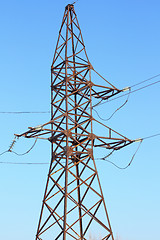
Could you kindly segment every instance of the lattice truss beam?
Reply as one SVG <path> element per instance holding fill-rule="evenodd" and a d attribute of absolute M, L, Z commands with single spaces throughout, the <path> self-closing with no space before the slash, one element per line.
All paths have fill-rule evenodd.
<path fill-rule="evenodd" d="M 42 125 L 35 127 L 30 127 L 28 131 L 18 136 L 23 136 L 27 138 L 37 138 L 49 140 L 52 145 L 52 156 L 40 217 L 36 238 L 40 240 L 61 239 L 65 240 L 76 239 L 83 239 L 88 240 L 90 232 L 98 239 L 114 239 L 98 175 L 93 152 L 93 147 L 103 147 L 109 150 L 118 150 L 127 145 L 131 144 L 133 141 L 127 138 L 93 118 L 92 113 L 92 101 L 99 100 L 106 100 L 121 92 L 121 91 L 105 80 L 105 86 L 98 83 L 105 79 L 96 73 L 87 56 L 83 39 L 75 11 L 74 6 L 70 4 L 66 6 L 61 26 L 51 69 L 51 104 L 52 108 L 50 121 Z M 103 136 L 96 135 L 93 131 L 94 123 L 98 124 L 100 127 L 104 128 Z M 91 72 L 94 72 L 96 77 L 96 83 L 91 81 Z"/>

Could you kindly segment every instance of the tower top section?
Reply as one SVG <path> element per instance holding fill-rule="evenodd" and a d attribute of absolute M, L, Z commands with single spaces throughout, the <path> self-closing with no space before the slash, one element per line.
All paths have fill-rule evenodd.
<path fill-rule="evenodd" d="M 86 63 L 89 64 L 89 60 L 86 52 L 85 45 L 83 39 L 82 34 L 77 17 L 77 16 L 74 9 L 74 4 L 68 4 L 65 8 L 61 26 L 60 27 L 59 34 L 55 51 L 52 64 L 52 69 L 58 65 L 59 64 L 63 64 L 64 62 L 68 64 L 67 62 L 71 61 L 76 63 L 79 62 L 86 65 Z"/>
<path fill-rule="evenodd" d="M 67 6 L 66 4 L 65 10 L 67 10 L 69 9 L 67 8 L 72 9 L 74 8 L 74 4 L 68 4 Z"/>

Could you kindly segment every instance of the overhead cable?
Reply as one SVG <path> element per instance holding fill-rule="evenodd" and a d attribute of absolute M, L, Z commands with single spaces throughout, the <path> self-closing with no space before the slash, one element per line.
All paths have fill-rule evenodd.
<path fill-rule="evenodd" d="M 33 144 L 29 150 L 28 150 L 24 153 L 18 153 L 14 151 L 10 151 L 13 153 L 19 156 L 22 156 L 27 154 L 32 150 L 35 145 L 37 141 L 37 138 L 36 138 Z"/>
<path fill-rule="evenodd" d="M 0 154 L 0 156 L 1 156 L 6 153 L 8 152 L 8 150 L 3 152 Z"/>
<path fill-rule="evenodd" d="M 113 149 L 110 153 L 105 156 L 101 158 L 95 158 L 95 160 L 104 160 L 113 154 L 115 150 Z"/>
<path fill-rule="evenodd" d="M 125 96 L 132 93 L 139 91 L 143 89 L 151 86 L 160 82 L 160 80 L 158 81 L 157 81 L 142 87 L 134 90 L 132 92 L 132 90 L 128 93 L 126 93 L 122 95 L 116 97 L 112 99 L 108 100 L 104 102 L 102 102 L 102 101 L 92 107 L 97 107 L 97 106 L 107 103 L 111 101 L 113 101 L 117 99 Z"/>
<path fill-rule="evenodd" d="M 131 93 L 134 93 L 135 92 L 151 86 L 160 82 L 160 81 L 157 81 L 142 87 L 129 92 L 114 98 L 106 101 L 105 102 L 101 102 L 104 100 L 100 100 L 100 102 L 99 102 L 92 107 L 95 107 L 99 105 L 104 104 L 104 103 L 112 101 L 125 96 Z M 8 112 L 4 111 L 0 111 L 0 114 L 43 114 L 50 113 L 50 111 L 6 111 Z M 130 87 L 130 88 L 134 88 L 134 87 L 143 83 L 151 80 L 160 76 L 160 74 L 158 74 L 154 76 L 142 81 L 135 84 L 131 86 Z M 107 80 L 104 81 L 108 82 Z"/>
<path fill-rule="evenodd" d="M 43 113 L 41 114 L 46 113 L 50 113 L 50 111 L 28 111 L 22 112 L 24 111 L 20 112 L 22 111 L 11 111 L 9 112 L 1 111 L 0 114 L 39 114 Z"/>
<path fill-rule="evenodd" d="M 143 140 L 151 138 L 158 136 L 160 136 L 160 133 L 159 133 L 149 136 L 143 138 Z"/>
<path fill-rule="evenodd" d="M 158 74 L 154 76 L 142 81 L 135 84 L 130 87 L 132 88 L 143 83 L 151 80 L 160 76 L 160 74 Z"/>
<path fill-rule="evenodd" d="M 115 150 L 113 150 L 107 155 L 101 158 L 95 158 L 96 162 L 98 160 L 102 161 L 106 161 L 110 163 L 116 167 L 116 168 L 124 170 L 122 169 L 124 169 L 128 168 L 131 164 L 132 163 L 135 156 L 138 151 L 143 140 L 144 140 L 155 137 L 160 136 L 160 133 L 158 133 L 153 135 L 152 135 L 142 138 L 135 140 L 135 142 L 140 142 L 137 149 L 133 155 L 130 161 L 127 165 L 128 166 L 122 167 L 121 167 L 117 165 L 113 162 L 107 159 L 107 158 L 113 154 Z M 26 165 L 24 164 L 29 165 L 35 165 L 50 164 L 48 163 L 43 162 L 41 163 L 36 163 L 32 162 L 34 163 L 25 162 L 21 163 L 17 162 L 0 162 L 0 164 L 13 164 Z M 28 153 L 34 146 L 36 142 L 37 141 L 35 141 L 31 148 L 25 153 L 21 154 L 18 154 L 16 153 L 18 156 L 21 156 Z M 0 156 L 10 151 L 8 151 L 8 150 L 0 154 Z M 11 153 L 15 153 L 16 152 L 11 151 Z"/>
<path fill-rule="evenodd" d="M 117 111 L 118 111 L 128 103 L 126 102 L 128 102 L 131 91 L 129 88 L 129 91 L 128 96 L 125 102 L 113 112 L 109 118 L 102 118 L 98 112 L 98 111 L 94 109 L 95 105 L 91 108 L 96 112 L 96 113 L 99 118 L 104 121 L 107 121 L 111 119 Z M 97 105 L 98 107 L 98 104 Z"/>
<path fill-rule="evenodd" d="M 35 140 L 33 144 L 30 149 L 23 153 L 18 153 L 12 150 L 14 145 L 16 141 L 15 139 L 18 137 L 15 137 L 10 146 L 9 149 L 1 153 L 0 156 L 4 154 L 9 152 L 12 153 L 17 154 L 15 155 L 22 156 L 28 154 L 34 147 L 37 141 L 37 137 Z"/>
<path fill-rule="evenodd" d="M 133 161 L 134 158 L 140 147 L 142 143 L 142 138 L 141 141 L 139 143 L 138 147 L 132 157 L 130 161 L 125 167 L 121 167 L 117 165 L 113 162 L 107 159 L 113 152 L 113 150 L 109 155 L 105 156 L 107 157 L 99 158 L 99 160 L 106 161 L 110 163 L 116 167 L 117 168 L 121 170 L 125 170 L 126 169 L 130 166 Z"/>
<path fill-rule="evenodd" d="M 41 163 L 40 162 L 38 163 L 37 163 L 33 162 L 35 163 L 29 162 L 20 162 L 22 163 L 18 162 L 6 162 L 2 161 L 4 162 L 0 162 L 0 164 L 6 164 L 19 165 L 46 165 L 47 164 L 48 165 L 50 163 L 43 163 L 45 162 Z"/>

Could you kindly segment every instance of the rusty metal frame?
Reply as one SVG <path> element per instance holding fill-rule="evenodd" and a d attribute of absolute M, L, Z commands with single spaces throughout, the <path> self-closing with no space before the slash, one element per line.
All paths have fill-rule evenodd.
<path fill-rule="evenodd" d="M 103 235 L 101 240 L 114 239 L 108 215 L 96 166 L 93 151 L 94 147 L 103 147 L 109 150 L 118 150 L 134 142 L 127 138 L 92 117 L 92 102 L 93 98 L 105 100 L 122 91 L 115 87 L 95 71 L 88 58 L 73 3 L 66 6 L 61 26 L 51 69 L 51 121 L 36 127 L 30 127 L 28 131 L 17 136 L 23 136 L 27 138 L 38 138 L 48 140 L 51 142 L 52 155 L 40 216 L 36 237 L 36 240 L 62 239 L 65 240 L 72 239 L 87 240 L 89 231 L 97 224 L 97 231 L 101 226 Z M 96 84 L 91 81 L 91 71 L 93 71 L 106 82 L 106 85 Z M 104 128 L 105 132 L 104 136 L 99 136 L 93 134 L 94 122 Z M 98 215 L 99 212 L 104 214 L 104 216 Z"/>

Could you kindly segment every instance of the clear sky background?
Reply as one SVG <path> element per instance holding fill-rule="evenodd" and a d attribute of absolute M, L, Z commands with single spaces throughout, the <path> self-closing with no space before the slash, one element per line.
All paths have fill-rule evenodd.
<path fill-rule="evenodd" d="M 65 6 L 70 2 L 66 0 L 53 1 L 49 0 L 45 1 L 37 0 L 31 1 L 9 0 L 0 2 L 0 80 L 1 84 L 0 93 L 0 111 L 50 111 L 50 67 Z M 129 86 L 160 73 L 160 2 L 156 0 L 111 1 L 107 0 L 92 1 L 79 0 L 75 5 L 75 10 L 77 14 L 89 58 L 94 68 L 118 88 Z M 160 222 L 160 155 L 160 137 L 155 137 L 144 141 L 131 166 L 126 170 L 118 170 L 107 162 L 97 161 L 97 165 L 111 223 L 115 237 L 119 236 L 119 240 L 148 240 L 155 239 L 160 240 L 159 230 Z M 36 232 L 48 170 L 48 165 L 10 165 L 0 163 L 0 239 L 7 240 L 25 240 L 34 239 Z M 106 124 L 131 139 L 149 136 L 160 132 L 160 111 L 159 107 L 160 97 L 160 83 L 130 95 L 129 103 L 122 109 Z M 34 126 L 46 122 L 50 119 L 50 114 L 0 114 L 0 153 L 8 149 L 15 133 L 20 133 L 26 130 L 28 126 Z M 50 162 L 50 142 L 39 141 L 31 153 L 21 157 L 8 153 L 0 157 L 0 162 Z M 115 154 L 109 158 L 120 166 L 126 166 L 139 144 L 135 144 Z M 125 101 L 124 97 L 96 108 L 100 115 L 106 118 L 119 106 Z M 33 139 L 20 139 L 15 146 L 14 151 L 21 153 L 27 150 L 33 143 Z M 159 77 L 150 82 L 159 81 Z M 100 158 L 100 152 L 95 155 Z"/>

